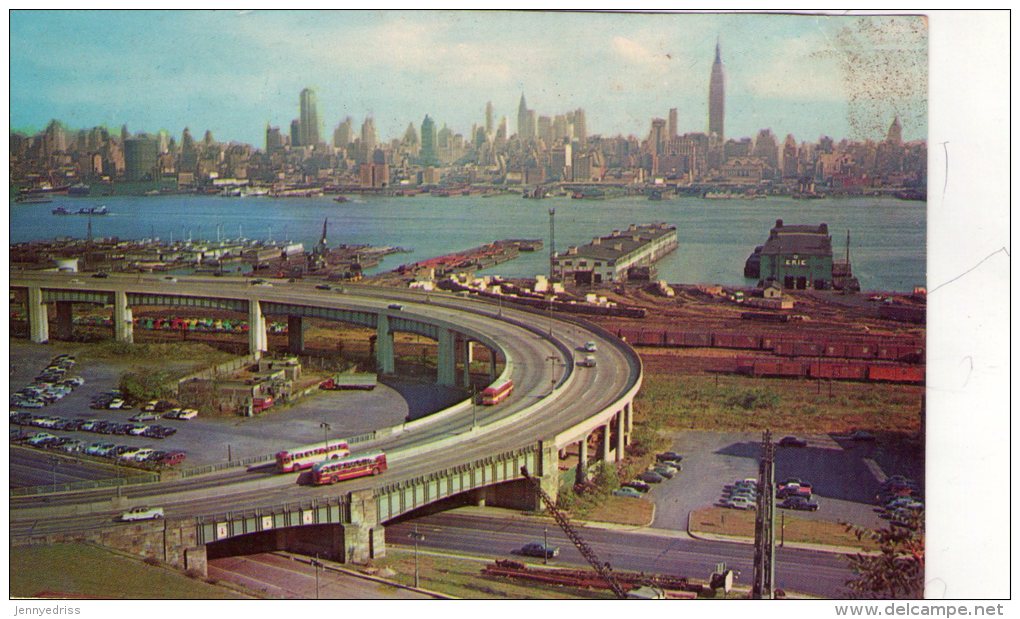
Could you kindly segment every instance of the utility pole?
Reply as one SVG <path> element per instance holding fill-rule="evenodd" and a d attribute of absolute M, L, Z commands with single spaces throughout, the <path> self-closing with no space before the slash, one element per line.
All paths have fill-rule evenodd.
<path fill-rule="evenodd" d="M 758 495 L 755 528 L 755 545 L 753 582 L 751 595 L 752 599 L 774 599 L 775 561 L 775 483 L 774 466 L 775 448 L 769 430 L 764 430 L 762 441 L 762 453 L 759 465 Z"/>
<path fill-rule="evenodd" d="M 419 533 L 417 524 L 414 530 L 409 536 L 414 540 L 414 587 L 419 588 L 419 574 L 418 551 L 418 542 L 425 539 L 424 535 Z"/>
<path fill-rule="evenodd" d="M 555 252 L 555 223 L 554 225 L 555 208 L 551 208 L 548 210 L 550 221 L 550 259 L 549 282 L 551 286 L 554 276 Z"/>

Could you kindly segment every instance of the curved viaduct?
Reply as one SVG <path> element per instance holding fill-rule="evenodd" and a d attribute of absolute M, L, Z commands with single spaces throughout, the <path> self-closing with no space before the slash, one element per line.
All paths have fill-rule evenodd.
<path fill-rule="evenodd" d="M 99 303 L 113 306 L 115 338 L 131 342 L 131 307 L 143 305 L 195 306 L 245 312 L 249 315 L 249 348 L 256 357 L 266 350 L 265 314 L 288 315 L 292 348 L 300 346 L 301 320 L 306 317 L 342 320 L 376 329 L 376 356 L 381 373 L 393 372 L 393 332 L 406 330 L 438 341 L 437 382 L 450 386 L 461 383 L 456 361 L 468 359 L 473 341 L 505 359 L 504 374 L 515 380 L 514 394 L 496 407 L 473 407 L 469 400 L 417 421 L 379 430 L 365 447 L 385 450 L 391 469 L 380 477 L 355 479 L 333 487 L 298 486 L 293 475 L 254 478 L 238 470 L 203 483 L 201 477 L 120 489 L 12 499 L 11 543 L 87 539 L 166 561 L 183 569 L 205 570 L 206 552 L 229 552 L 232 545 L 314 552 L 340 560 L 357 562 L 385 554 L 384 523 L 426 505 L 456 497 L 533 509 L 541 507 L 519 470 L 524 465 L 554 497 L 560 482 L 558 453 L 577 442 L 582 463 L 589 463 L 588 440 L 598 434 L 598 458 L 621 460 L 631 436 L 633 400 L 641 384 L 641 364 L 634 351 L 611 335 L 585 323 L 442 294 L 429 295 L 361 286 L 348 288 L 348 294 L 320 291 L 300 282 L 261 288 L 222 278 L 180 278 L 177 282 L 131 277 L 80 279 L 57 273 L 11 274 L 10 287 L 25 292 L 32 341 L 48 341 L 48 304 L 56 304 L 57 323 L 71 318 L 70 303 Z M 137 504 L 163 504 L 167 520 L 110 526 L 111 519 L 126 508 Z M 575 366 L 574 347 L 590 339 L 599 343 L 597 368 Z"/>

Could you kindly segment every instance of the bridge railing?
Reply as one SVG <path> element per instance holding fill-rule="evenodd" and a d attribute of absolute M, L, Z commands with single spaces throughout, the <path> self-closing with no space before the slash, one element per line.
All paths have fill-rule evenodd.
<path fill-rule="evenodd" d="M 121 477 L 96 480 L 84 480 L 75 482 L 56 484 L 49 484 L 26 487 L 10 488 L 10 496 L 31 496 L 43 494 L 99 489 L 138 484 L 158 482 L 161 477 L 156 473 L 146 473 L 127 477 Z"/>

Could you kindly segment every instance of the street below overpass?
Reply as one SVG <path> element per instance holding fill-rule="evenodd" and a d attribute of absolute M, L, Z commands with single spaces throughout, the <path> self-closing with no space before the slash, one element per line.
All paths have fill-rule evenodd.
<path fill-rule="evenodd" d="M 551 565 L 587 567 L 583 557 L 553 520 L 520 515 L 504 510 L 466 508 L 403 521 L 386 527 L 387 544 L 406 546 L 415 527 L 424 539 L 418 543 L 421 549 L 476 555 L 493 559 L 522 559 L 512 553 L 528 542 L 543 542 L 547 534 L 548 544 L 560 547 L 560 554 Z M 670 530 L 576 525 L 579 534 L 595 551 L 603 562 L 607 562 L 616 570 L 674 575 L 707 581 L 720 561 L 739 573 L 736 586 L 750 586 L 752 581 L 753 545 L 693 539 L 684 532 Z M 776 587 L 791 593 L 824 598 L 845 598 L 848 593 L 844 583 L 853 576 L 844 555 L 821 551 L 776 547 Z"/>

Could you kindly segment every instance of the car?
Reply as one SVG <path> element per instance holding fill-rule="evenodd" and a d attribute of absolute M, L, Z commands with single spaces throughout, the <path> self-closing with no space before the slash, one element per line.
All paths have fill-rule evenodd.
<path fill-rule="evenodd" d="M 398 311 L 403 309 L 403 305 L 396 303 L 392 303 L 388 305 L 388 309 L 392 310 L 396 310 Z"/>
<path fill-rule="evenodd" d="M 787 478 L 777 483 L 777 487 L 781 487 L 795 485 L 808 490 L 812 490 L 812 485 L 810 482 L 803 480 L 799 478 L 791 477 L 792 478 Z"/>
<path fill-rule="evenodd" d="M 653 471 L 645 471 L 636 477 L 640 480 L 647 483 L 660 483 L 665 480 L 665 477 Z"/>
<path fill-rule="evenodd" d="M 534 542 L 523 545 L 516 553 L 525 556 L 548 558 L 552 558 L 559 555 L 559 548 L 554 546 L 549 546 L 543 543 L 537 542 Z"/>
<path fill-rule="evenodd" d="M 757 508 L 754 502 L 742 497 L 726 499 L 722 502 L 722 506 L 740 510 L 753 510 Z"/>
<path fill-rule="evenodd" d="M 198 411 L 195 409 L 187 408 L 181 410 L 178 414 L 176 418 L 183 420 L 189 420 L 194 418 L 198 416 Z"/>
<path fill-rule="evenodd" d="M 152 421 L 157 420 L 161 418 L 161 414 L 154 412 L 142 412 L 137 414 L 136 414 L 129 418 L 129 421 L 135 422 L 139 422 Z"/>
<path fill-rule="evenodd" d="M 34 446 L 43 446 L 47 442 L 56 439 L 56 436 L 48 433 L 43 432 L 39 432 L 27 440 L 28 443 Z"/>
<path fill-rule="evenodd" d="M 164 518 L 164 509 L 161 507 L 151 507 L 137 506 L 121 514 L 120 520 L 126 522 L 144 520 L 160 519 Z"/>
<path fill-rule="evenodd" d="M 97 278 L 108 278 L 109 274 L 105 272 L 101 271 L 95 273 L 90 277 Z"/>
<path fill-rule="evenodd" d="M 112 410 L 123 409 L 125 405 L 125 400 L 118 398 L 110 400 L 106 407 L 107 408 Z"/>
<path fill-rule="evenodd" d="M 630 498 L 640 498 L 644 495 L 634 487 L 624 486 L 612 492 L 613 496 L 618 496 Z"/>
<path fill-rule="evenodd" d="M 163 279 L 164 281 L 172 283 L 176 283 L 178 281 L 176 277 L 168 275 L 169 276 L 164 276 Z"/>
<path fill-rule="evenodd" d="M 778 505 L 779 508 L 807 511 L 818 511 L 819 505 L 815 502 L 813 502 L 806 498 L 799 496 L 790 496 Z"/>
<path fill-rule="evenodd" d="M 855 430 L 851 432 L 845 437 L 849 440 L 861 442 L 871 442 L 876 440 L 876 437 L 871 433 L 864 430 Z"/>
<path fill-rule="evenodd" d="M 316 289 L 321 290 L 331 290 L 331 286 L 327 284 L 320 284 L 315 286 Z"/>
<path fill-rule="evenodd" d="M 132 459 L 137 462 L 143 462 L 150 458 L 155 452 L 155 450 L 151 448 L 143 448 L 135 453 Z"/>
<path fill-rule="evenodd" d="M 128 432 L 129 435 L 139 436 L 143 434 L 148 430 L 149 430 L 150 426 L 142 424 L 144 425 L 134 425 Z"/>
<path fill-rule="evenodd" d="M 795 484 L 788 484 L 777 489 L 776 497 L 782 499 L 792 496 L 796 496 L 810 499 L 812 495 L 811 487 L 802 486 Z"/>
<path fill-rule="evenodd" d="M 178 464 L 186 458 L 186 453 L 179 451 L 173 451 L 165 454 L 154 460 L 156 462 L 161 465 L 168 466 L 173 466 Z"/>
<path fill-rule="evenodd" d="M 652 471 L 656 473 L 665 478 L 670 479 L 674 477 L 677 471 L 671 467 L 667 466 L 660 466 L 653 467 Z"/>
<path fill-rule="evenodd" d="M 85 449 L 85 454 L 99 456 L 103 455 L 113 448 L 115 444 L 98 442 L 90 445 Z"/>
<path fill-rule="evenodd" d="M 678 461 L 670 460 L 663 460 L 658 462 L 660 464 L 670 466 L 678 472 L 682 472 L 683 468 L 682 464 Z"/>
<path fill-rule="evenodd" d="M 583 360 L 578 363 L 582 367 L 587 367 L 589 368 L 596 367 L 597 363 L 596 358 L 592 355 L 586 355 Z"/>
<path fill-rule="evenodd" d="M 592 341 L 588 341 L 584 344 L 583 348 L 584 352 L 593 353 L 597 351 L 597 347 L 596 342 Z"/>
<path fill-rule="evenodd" d="M 647 492 L 652 488 L 649 484 L 639 480 L 633 480 L 622 484 L 622 487 L 627 487 L 632 488 L 641 492 Z"/>
<path fill-rule="evenodd" d="M 656 461 L 664 461 L 669 460 L 678 462 L 682 461 L 683 457 L 682 455 L 676 452 L 672 451 L 666 451 L 656 455 Z"/>
<path fill-rule="evenodd" d="M 794 436 L 785 436 L 779 440 L 778 445 L 780 447 L 789 447 L 802 448 L 807 446 L 807 441 Z"/>

